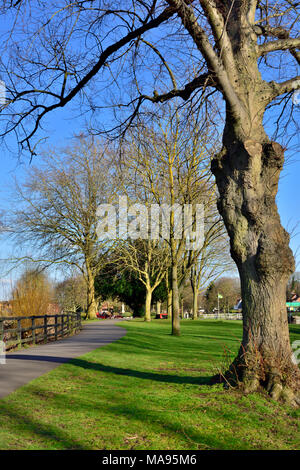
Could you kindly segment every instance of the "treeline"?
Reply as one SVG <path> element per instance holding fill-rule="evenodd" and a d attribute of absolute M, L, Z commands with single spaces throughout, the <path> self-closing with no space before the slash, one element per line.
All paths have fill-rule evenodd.
<path fill-rule="evenodd" d="M 219 144 L 214 127 L 210 127 L 200 107 L 196 116 L 185 109 L 165 107 L 161 115 L 140 121 L 123 139 L 113 143 L 90 136 L 78 136 L 68 147 L 61 149 L 47 149 L 29 169 L 25 178 L 16 184 L 18 203 L 15 210 L 6 220 L 16 248 L 20 247 L 22 252 L 13 257 L 15 261 L 37 262 L 43 266 L 59 266 L 64 270 L 75 269 L 86 292 L 85 299 L 81 304 L 89 319 L 96 316 L 99 298 L 117 298 L 126 303 L 136 315 L 143 315 L 146 321 L 151 321 L 151 305 L 155 302 L 165 302 L 172 321 L 172 334 L 180 335 L 180 299 L 187 284 L 191 287 L 193 295 L 192 307 L 194 319 L 197 317 L 199 295 L 204 293 L 210 283 L 215 281 L 232 268 L 228 241 L 223 222 L 217 211 L 217 194 L 214 180 L 210 171 L 210 161 Z M 67 287 L 62 283 L 57 292 Z M 79 288 L 74 280 L 74 292 Z M 74 305 L 78 302 L 74 293 Z"/>

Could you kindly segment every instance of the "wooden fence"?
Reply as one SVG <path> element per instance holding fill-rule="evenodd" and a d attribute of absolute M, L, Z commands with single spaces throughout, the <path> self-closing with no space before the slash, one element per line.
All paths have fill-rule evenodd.
<path fill-rule="evenodd" d="M 216 319 L 235 320 L 242 320 L 242 313 L 232 313 L 234 314 L 228 313 L 219 313 L 221 314 L 215 313 L 211 313 L 213 314 L 202 314 L 200 318 L 209 319 Z"/>
<path fill-rule="evenodd" d="M 78 332 L 81 330 L 81 313 L 66 313 L 67 314 L 37 316 L 12 317 L 0 317 L 0 340 L 4 341 L 6 350 L 21 346 L 27 343 L 32 344 L 43 343 L 57 340 Z"/>

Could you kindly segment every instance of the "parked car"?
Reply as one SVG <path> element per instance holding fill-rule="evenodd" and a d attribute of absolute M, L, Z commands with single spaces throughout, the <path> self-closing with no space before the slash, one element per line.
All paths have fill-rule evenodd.
<path fill-rule="evenodd" d="M 105 319 L 110 318 L 110 315 L 108 313 L 104 312 L 97 312 L 96 316 L 101 319 Z"/>
<path fill-rule="evenodd" d="M 161 314 L 156 314 L 155 320 L 156 319 L 166 319 L 168 318 L 168 314 L 166 313 L 159 313 Z"/>

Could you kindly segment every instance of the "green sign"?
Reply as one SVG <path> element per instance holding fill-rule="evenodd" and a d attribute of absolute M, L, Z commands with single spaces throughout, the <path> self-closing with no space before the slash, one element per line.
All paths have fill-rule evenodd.
<path fill-rule="evenodd" d="M 286 306 L 289 307 L 300 307 L 300 302 L 286 302 Z"/>

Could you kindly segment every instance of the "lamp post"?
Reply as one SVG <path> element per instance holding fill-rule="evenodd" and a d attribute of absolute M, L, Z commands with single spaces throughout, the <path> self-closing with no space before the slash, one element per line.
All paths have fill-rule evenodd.
<path fill-rule="evenodd" d="M 218 293 L 217 297 L 218 299 L 218 317 L 220 313 L 219 303 L 219 299 L 222 299 L 224 297 L 222 295 Z"/>

